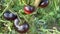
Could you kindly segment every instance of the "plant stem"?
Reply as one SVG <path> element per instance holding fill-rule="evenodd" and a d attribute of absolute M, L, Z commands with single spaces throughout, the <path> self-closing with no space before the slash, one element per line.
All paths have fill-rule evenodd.
<path fill-rule="evenodd" d="M 42 0 L 35 0 L 34 6 L 37 7 L 38 7 L 38 6 L 41 1 Z"/>
<path fill-rule="evenodd" d="M 30 5 L 31 0 L 28 0 L 28 5 Z"/>
<path fill-rule="evenodd" d="M 26 3 L 28 5 L 30 5 L 31 0 L 27 0 L 29 1 L 26 0 Z"/>
<path fill-rule="evenodd" d="M 3 11 L 0 16 L 2 16 L 5 11 L 10 8 L 10 3 L 11 5 L 12 0 L 10 0 L 10 1 L 7 5 L 7 6 Z"/>

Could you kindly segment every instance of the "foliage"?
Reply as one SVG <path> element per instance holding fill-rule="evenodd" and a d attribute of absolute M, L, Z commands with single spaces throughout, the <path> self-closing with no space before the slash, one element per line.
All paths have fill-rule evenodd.
<path fill-rule="evenodd" d="M 59 28 L 60 24 L 60 0 L 49 0 L 49 5 L 45 8 L 38 8 L 35 13 L 34 11 L 32 14 L 27 15 L 24 13 L 24 9 L 23 9 L 26 4 L 27 2 L 28 4 L 28 0 L 1 0 L 0 5 L 0 34 L 20 34 L 16 31 L 15 30 L 13 26 L 13 21 L 11 21 L 4 19 L 3 14 L 6 10 L 9 10 L 13 13 L 17 14 L 19 18 L 23 18 L 29 23 L 30 27 L 29 31 L 26 33 L 24 34 L 60 34 L 60 26 Z M 31 5 L 35 4 L 34 3 L 34 0 L 31 0 Z"/>

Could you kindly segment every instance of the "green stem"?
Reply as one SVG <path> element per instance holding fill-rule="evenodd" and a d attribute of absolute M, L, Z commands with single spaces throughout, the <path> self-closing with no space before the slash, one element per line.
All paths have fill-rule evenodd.
<path fill-rule="evenodd" d="M 0 22 L 4 22 L 11 23 L 10 21 L 0 20 Z"/>
<path fill-rule="evenodd" d="M 13 11 L 11 6 L 10 9 L 10 11 L 14 14 L 16 14 L 18 19 L 19 19 L 20 23 L 22 23 L 22 21 L 19 16 L 18 13 L 14 12 L 14 9 Z"/>
<path fill-rule="evenodd" d="M 20 14 L 26 21 L 27 23 L 28 21 L 26 17 L 27 16 L 25 16 L 20 13 Z"/>
<path fill-rule="evenodd" d="M 26 4 L 30 5 L 31 0 L 28 0 L 28 3 Z"/>
<path fill-rule="evenodd" d="M 9 9 L 10 3 L 11 5 L 12 0 L 7 4 L 7 6 L 3 11 L 0 16 L 1 17 L 6 10 Z"/>

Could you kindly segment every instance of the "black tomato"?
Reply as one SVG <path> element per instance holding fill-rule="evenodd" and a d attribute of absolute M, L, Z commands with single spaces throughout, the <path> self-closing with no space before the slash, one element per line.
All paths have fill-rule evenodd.
<path fill-rule="evenodd" d="M 25 7 L 24 5 L 24 12 L 27 14 L 31 14 L 33 11 L 34 13 L 35 7 L 30 5 L 26 5 Z"/>
<path fill-rule="evenodd" d="M 17 18 L 17 15 L 14 14 L 8 11 L 7 10 L 4 14 L 4 17 L 8 20 L 13 20 Z"/>
<path fill-rule="evenodd" d="M 43 7 L 42 8 L 46 7 L 49 3 L 49 1 L 47 0 L 41 0 L 40 5 L 39 3 L 39 7 Z"/>
<path fill-rule="evenodd" d="M 14 27 L 17 32 L 22 33 L 26 33 L 29 29 L 29 24 L 25 22 L 24 23 L 19 25 L 19 21 L 20 20 L 16 19 L 14 21 Z"/>

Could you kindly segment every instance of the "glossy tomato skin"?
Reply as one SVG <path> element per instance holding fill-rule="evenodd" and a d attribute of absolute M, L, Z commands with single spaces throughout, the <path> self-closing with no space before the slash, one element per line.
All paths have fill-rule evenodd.
<path fill-rule="evenodd" d="M 16 19 L 14 21 L 14 27 L 17 32 L 22 33 L 26 33 L 29 29 L 29 24 L 25 22 L 24 23 L 19 25 L 19 21 L 20 20 Z"/>
<path fill-rule="evenodd" d="M 30 5 L 25 5 L 24 8 L 24 12 L 27 14 L 31 14 L 33 11 L 34 13 L 35 7 Z"/>
<path fill-rule="evenodd" d="M 7 10 L 4 14 L 4 18 L 8 20 L 13 20 L 17 18 L 17 15 L 14 14 L 8 11 Z"/>
<path fill-rule="evenodd" d="M 40 5 L 39 3 L 39 7 L 44 8 L 47 6 L 48 6 L 49 2 L 48 0 L 41 0 Z"/>

